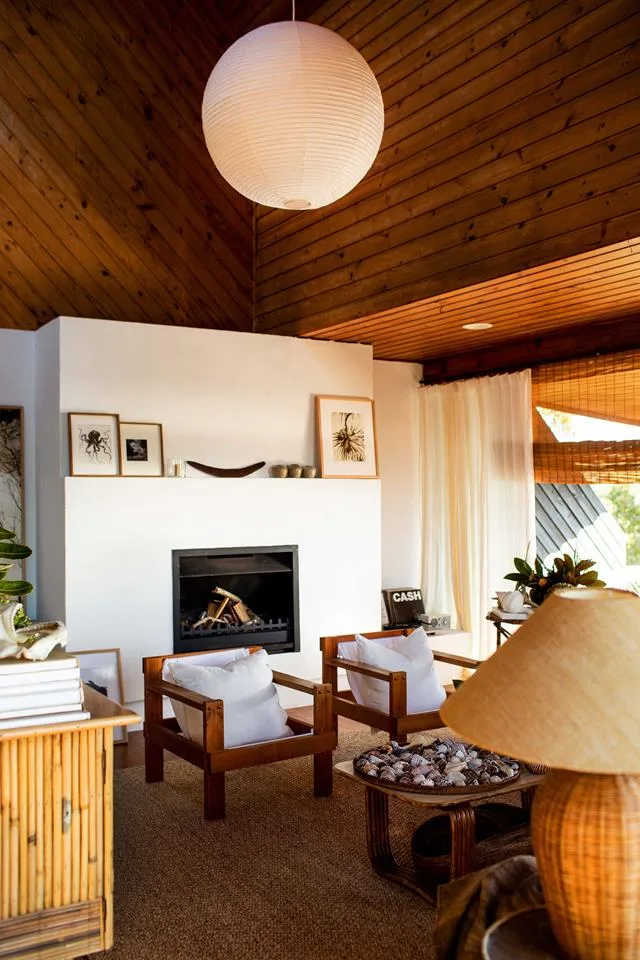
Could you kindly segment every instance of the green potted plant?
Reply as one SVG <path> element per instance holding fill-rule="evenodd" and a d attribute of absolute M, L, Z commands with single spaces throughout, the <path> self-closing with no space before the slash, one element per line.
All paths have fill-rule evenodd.
<path fill-rule="evenodd" d="M 15 562 L 24 560 L 32 554 L 31 549 L 25 545 L 14 543 L 17 534 L 0 527 L 0 659 L 11 658 L 19 658 L 32 661 L 46 659 L 55 647 L 66 647 L 67 633 L 65 625 L 60 621 L 33 622 L 24 612 L 20 599 L 33 590 L 33 585 L 24 579 L 8 580 L 8 573 Z"/>
<path fill-rule="evenodd" d="M 24 579 L 10 580 L 6 578 L 14 563 L 19 562 L 31 556 L 32 550 L 27 546 L 15 543 L 16 533 L 0 527 L 0 606 L 10 603 L 14 599 L 22 597 L 32 592 L 34 586 Z M 17 611 L 14 618 L 14 627 L 19 628 L 27 626 L 32 622 L 21 606 Z"/>
<path fill-rule="evenodd" d="M 587 559 L 579 561 L 575 553 L 573 559 L 568 553 L 554 558 L 551 566 L 545 566 L 537 556 L 532 567 L 525 559 L 514 557 L 515 571 L 506 574 L 504 579 L 514 582 L 517 590 L 521 591 L 533 606 L 539 606 L 554 590 L 579 587 L 600 588 L 607 586 L 605 582 L 599 579 L 595 566 L 595 561 Z"/>

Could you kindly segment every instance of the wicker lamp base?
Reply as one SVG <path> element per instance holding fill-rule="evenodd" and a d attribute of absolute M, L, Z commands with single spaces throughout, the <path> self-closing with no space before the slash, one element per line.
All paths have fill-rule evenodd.
<path fill-rule="evenodd" d="M 568 955 L 577 960 L 637 960 L 640 956 L 640 776 L 624 775 L 601 775 L 552 770 L 538 788 L 532 811 L 532 837 L 547 907 L 555 937 Z"/>

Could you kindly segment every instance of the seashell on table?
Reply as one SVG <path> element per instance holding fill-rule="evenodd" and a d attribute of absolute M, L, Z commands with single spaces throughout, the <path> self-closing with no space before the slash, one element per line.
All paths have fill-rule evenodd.
<path fill-rule="evenodd" d="M 427 745 L 419 743 L 407 746 L 399 746 L 396 742 L 367 751 L 353 760 L 354 771 L 358 776 L 377 781 L 382 786 L 404 790 L 427 791 L 440 794 L 455 793 L 465 794 L 486 790 L 489 784 L 508 784 L 517 780 L 520 774 L 520 766 L 516 760 L 451 738 L 443 740 L 437 739 Z"/>

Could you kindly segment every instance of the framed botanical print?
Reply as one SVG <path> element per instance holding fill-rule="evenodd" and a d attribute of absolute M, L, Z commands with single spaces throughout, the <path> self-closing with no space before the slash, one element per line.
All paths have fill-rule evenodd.
<path fill-rule="evenodd" d="M 329 478 L 376 478 L 378 474 L 377 451 L 373 399 L 358 397 L 316 396 L 316 424 L 321 476 Z"/>
<path fill-rule="evenodd" d="M 121 475 L 126 476 L 162 476 L 164 462 L 162 425 L 158 423 L 120 421 L 119 428 Z"/>
<path fill-rule="evenodd" d="M 71 412 L 68 414 L 70 473 L 75 476 L 116 476 L 120 474 L 119 455 L 119 419 L 117 414 L 99 413 L 84 413 Z"/>

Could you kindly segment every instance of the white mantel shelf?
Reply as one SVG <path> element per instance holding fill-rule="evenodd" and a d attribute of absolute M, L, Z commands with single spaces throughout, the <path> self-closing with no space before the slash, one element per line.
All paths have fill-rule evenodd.
<path fill-rule="evenodd" d="M 184 478 L 67 477 L 64 481 L 66 610 L 63 618 L 69 630 L 69 650 L 121 647 L 126 703 L 137 704 L 142 696 L 141 657 L 172 651 L 172 549 L 298 544 L 301 653 L 274 655 L 273 667 L 311 678 L 320 676 L 319 636 L 380 628 L 380 480 L 188 477 Z"/>

